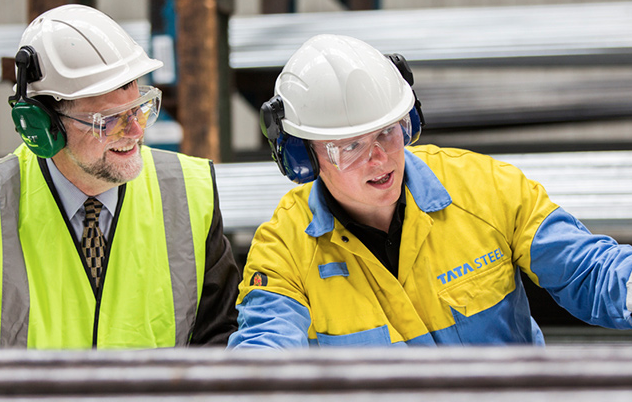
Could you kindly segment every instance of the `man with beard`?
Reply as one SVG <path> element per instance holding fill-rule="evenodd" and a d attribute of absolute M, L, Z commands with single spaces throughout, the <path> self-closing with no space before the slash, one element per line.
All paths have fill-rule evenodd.
<path fill-rule="evenodd" d="M 4 347 L 33 348 L 146 348 L 194 345 L 225 345 L 229 335 L 236 329 L 235 298 L 240 275 L 223 231 L 212 161 L 143 147 L 144 131 L 157 120 L 162 95 L 158 88 L 141 85 L 138 79 L 162 66 L 162 62 L 150 58 L 117 23 L 96 9 L 79 5 L 66 5 L 41 14 L 25 29 L 16 58 L 17 76 L 16 93 L 9 98 L 13 120 L 24 144 L 0 161 L 2 303 L 0 314 L 0 345 Z"/>

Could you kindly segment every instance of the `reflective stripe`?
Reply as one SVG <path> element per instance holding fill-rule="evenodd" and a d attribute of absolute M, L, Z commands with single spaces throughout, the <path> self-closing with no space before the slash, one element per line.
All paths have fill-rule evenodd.
<path fill-rule="evenodd" d="M 182 167 L 176 153 L 152 149 L 152 154 L 160 188 L 163 210 L 164 222 L 171 277 L 175 316 L 176 336 L 176 346 L 183 346 L 188 344 L 194 321 L 197 308 L 197 279 L 193 238 L 187 198 Z"/>
<path fill-rule="evenodd" d="M 27 273 L 18 231 L 20 191 L 21 187 L 19 161 L 17 155 L 10 154 L 0 160 L 0 215 L 2 235 L 2 306 L 0 324 L 0 347 L 9 347 L 26 348 L 28 339 L 29 307 L 30 309 L 29 289 Z"/>

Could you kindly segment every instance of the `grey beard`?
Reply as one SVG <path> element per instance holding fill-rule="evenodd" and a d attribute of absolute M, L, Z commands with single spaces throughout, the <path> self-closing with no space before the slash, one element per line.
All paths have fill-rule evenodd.
<path fill-rule="evenodd" d="M 116 172 L 112 170 L 109 166 L 106 165 L 105 154 L 102 159 L 97 163 L 89 166 L 84 164 L 78 164 L 79 167 L 86 173 L 97 178 L 109 183 L 118 184 L 122 184 L 129 181 Z M 139 141 L 138 145 L 140 153 L 143 144 L 143 141 Z M 142 164 L 142 158 L 141 161 Z"/>

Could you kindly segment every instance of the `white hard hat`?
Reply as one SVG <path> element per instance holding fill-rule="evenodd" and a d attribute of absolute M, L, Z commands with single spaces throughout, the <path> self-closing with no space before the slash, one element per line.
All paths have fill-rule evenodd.
<path fill-rule="evenodd" d="M 415 97 L 409 84 L 401 75 L 393 63 L 380 52 L 366 43 L 351 37 L 327 34 L 322 34 L 309 39 L 289 60 L 277 79 L 275 86 L 275 94 L 282 97 L 285 117 L 282 121 L 284 131 L 295 137 L 311 140 L 343 139 L 371 132 L 399 121 L 413 108 Z"/>
<path fill-rule="evenodd" d="M 40 95 L 50 95 L 56 98 L 69 100 L 100 95 L 110 92 L 162 66 L 162 62 L 148 57 L 144 50 L 113 20 L 105 14 L 91 7 L 74 4 L 57 7 L 44 13 L 30 23 L 23 34 L 19 47 L 30 46 L 36 51 L 42 75 L 40 80 L 28 84 L 27 93 L 29 97 Z"/>

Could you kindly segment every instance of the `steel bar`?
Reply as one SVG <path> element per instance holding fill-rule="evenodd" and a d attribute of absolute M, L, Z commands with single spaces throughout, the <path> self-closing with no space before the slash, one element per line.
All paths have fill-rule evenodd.
<path fill-rule="evenodd" d="M 628 345 L 583 345 L 568 347 L 497 347 L 390 349 L 345 349 L 262 351 L 258 350 L 228 351 L 217 349 L 171 349 L 147 351 L 93 351 L 85 352 L 3 351 L 0 355 L 0 395 L 26 398 L 45 397 L 92 398 L 131 398 L 136 397 L 167 398 L 238 397 L 319 396 L 325 399 L 359 396 L 366 400 L 377 400 L 387 394 L 417 395 L 428 394 L 436 396 L 490 394 L 512 395 L 519 401 L 537 393 L 544 395 L 593 395 L 598 392 L 632 396 L 632 346 Z"/>

